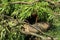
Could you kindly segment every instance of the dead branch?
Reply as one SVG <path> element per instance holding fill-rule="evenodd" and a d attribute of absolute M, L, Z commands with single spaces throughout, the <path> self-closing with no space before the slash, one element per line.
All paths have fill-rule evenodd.
<path fill-rule="evenodd" d="M 20 30 L 20 32 L 26 35 L 30 35 L 35 36 L 40 38 L 44 38 L 44 37 L 35 33 L 29 32 L 27 32 Z"/>
<path fill-rule="evenodd" d="M 26 35 L 30 35 L 35 36 L 42 39 L 43 40 L 53 40 L 49 37 L 44 37 L 38 34 L 30 32 L 27 32 L 20 30 L 20 32 Z M 52 39 L 57 40 L 59 38 L 54 38 Z"/>
<path fill-rule="evenodd" d="M 40 0 L 36 0 L 32 2 L 25 2 L 21 1 L 11 2 L 7 2 L 10 4 L 28 4 L 29 5 L 34 4 L 34 3 L 39 1 Z M 3 4 L 0 4 L 0 6 L 3 6 Z"/>
<path fill-rule="evenodd" d="M 31 27 L 35 29 L 41 34 L 47 36 L 51 38 L 51 40 L 54 40 L 53 37 L 41 31 L 41 29 L 39 29 L 36 27 L 35 27 L 28 23 L 25 24 L 27 24 Z"/>
<path fill-rule="evenodd" d="M 19 1 L 15 2 L 8 2 L 8 4 L 29 4 L 29 5 L 33 3 L 31 2 L 24 2 Z M 4 5 L 5 4 L 0 4 L 0 7 Z"/>
<path fill-rule="evenodd" d="M 60 1 L 55 2 L 50 0 L 44 0 L 47 2 L 51 4 L 51 5 L 60 6 Z"/>
<path fill-rule="evenodd" d="M 8 4 L 29 4 L 29 5 L 33 3 L 34 2 L 24 2 L 19 1 L 15 2 L 8 2 Z M 0 4 L 0 7 L 4 5 L 5 4 Z"/>
<path fill-rule="evenodd" d="M 1 14 L 0 15 L 1 19 L 8 18 L 6 19 L 15 21 L 16 20 L 17 23 L 20 24 L 25 24 L 26 22 L 21 21 L 18 19 L 14 19 L 13 17 L 7 15 Z"/>
<path fill-rule="evenodd" d="M 9 2 L 9 4 L 32 4 L 34 2 L 24 2 L 19 1 L 15 2 Z"/>

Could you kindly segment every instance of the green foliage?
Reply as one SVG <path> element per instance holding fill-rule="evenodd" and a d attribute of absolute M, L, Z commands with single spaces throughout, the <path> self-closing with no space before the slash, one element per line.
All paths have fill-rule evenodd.
<path fill-rule="evenodd" d="M 36 2 L 32 4 L 27 5 L 27 4 L 9 4 L 9 2 L 17 2 L 17 1 L 23 1 L 23 2 L 34 2 L 34 0 L 0 0 L 0 4 L 2 4 L 2 6 L 0 7 L 0 15 L 4 14 L 4 15 L 10 16 L 10 17 L 13 17 L 13 18 L 16 17 L 16 19 L 19 19 L 19 21 L 24 21 L 27 18 L 31 16 L 31 14 L 32 14 L 36 12 L 39 18 L 39 20 L 41 20 L 42 21 L 43 20 L 43 21 L 52 22 L 52 24 L 56 26 L 56 29 L 48 31 L 48 33 L 50 33 L 50 35 L 56 35 L 57 37 L 60 37 L 60 36 L 57 35 L 60 35 L 60 33 L 58 33 L 60 29 L 59 28 L 60 28 L 60 18 L 59 18 L 60 16 L 55 15 L 54 12 L 58 12 L 56 13 L 57 14 L 57 13 L 60 14 L 60 6 L 58 7 L 57 5 L 55 9 L 52 9 L 49 7 L 50 6 L 50 3 L 46 2 L 43 0 L 41 2 Z M 21 27 L 21 24 L 20 24 L 16 26 L 17 22 L 15 20 L 12 20 L 12 19 L 4 19 L 4 17 L 3 16 L 0 16 L 0 40 L 24 40 L 24 35 L 21 34 L 20 31 L 19 31 L 20 29 L 19 29 Z M 9 26 L 6 26 L 8 24 Z M 54 0 L 56 2 L 56 0 Z M 6 21 L 8 21 L 6 22 Z M 8 22 L 8 23 L 7 22 Z M 54 33 L 53 33 L 54 32 Z"/>

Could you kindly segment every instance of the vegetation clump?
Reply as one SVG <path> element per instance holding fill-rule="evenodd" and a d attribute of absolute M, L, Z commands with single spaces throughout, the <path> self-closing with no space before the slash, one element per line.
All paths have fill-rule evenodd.
<path fill-rule="evenodd" d="M 51 26 L 50 30 L 49 30 L 45 33 L 48 34 L 54 37 L 55 37 L 59 38 L 57 39 L 60 40 L 60 35 L 59 37 L 60 33 L 59 31 L 60 29 L 60 1 L 58 0 L 48 0 L 50 1 L 46 0 L 0 0 L 0 40 L 25 40 L 24 37 L 25 39 L 25 35 L 24 34 L 20 32 L 22 25 L 26 22 L 27 22 L 31 24 L 35 24 L 36 22 L 36 17 L 38 17 L 37 22 L 37 23 L 40 22 L 47 22 L 51 24 Z M 33 17 L 32 14 L 36 14 L 38 16 Z"/>

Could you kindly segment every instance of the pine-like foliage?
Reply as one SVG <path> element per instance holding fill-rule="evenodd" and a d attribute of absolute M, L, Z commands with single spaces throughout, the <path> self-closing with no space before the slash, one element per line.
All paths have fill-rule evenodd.
<path fill-rule="evenodd" d="M 24 35 L 21 34 L 19 30 L 21 29 L 19 29 L 21 26 L 21 24 L 16 25 L 18 24 L 17 23 L 16 19 L 20 20 L 18 21 L 23 21 L 27 18 L 31 16 L 31 14 L 35 13 L 36 12 L 39 18 L 39 20 L 43 20 L 49 22 L 51 22 L 55 27 L 56 25 L 56 28 L 52 30 L 48 31 L 50 32 L 47 32 L 54 36 L 56 35 L 54 34 L 58 35 L 56 36 L 59 37 L 60 33 L 58 33 L 60 29 L 59 25 L 60 27 L 60 15 L 59 17 L 60 11 L 60 6 L 59 2 L 58 4 L 59 0 L 53 0 L 48 2 L 44 0 L 40 0 L 39 2 L 33 2 L 37 0 L 0 0 L 0 40 L 24 40 Z M 18 3 L 20 2 L 28 2 L 26 4 Z M 4 15 L 8 16 L 8 20 L 5 16 Z M 54 31 L 55 33 L 53 33 Z M 12 18 L 9 18 L 10 17 Z M 13 19 L 14 19 L 14 20 L 13 21 Z"/>

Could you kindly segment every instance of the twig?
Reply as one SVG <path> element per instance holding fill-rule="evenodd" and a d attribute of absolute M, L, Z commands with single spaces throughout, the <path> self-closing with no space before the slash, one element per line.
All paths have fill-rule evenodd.
<path fill-rule="evenodd" d="M 50 0 L 45 0 L 45 1 L 50 3 L 51 4 L 56 6 L 60 6 L 60 0 L 59 2 L 55 2 Z"/>
<path fill-rule="evenodd" d="M 36 2 L 38 2 L 38 0 L 33 1 L 35 2 L 25 2 L 21 1 L 11 2 L 7 2 L 10 4 L 26 4 L 30 5 Z M 3 6 L 3 4 L 0 4 L 0 6 Z"/>
<path fill-rule="evenodd" d="M 15 2 L 9 2 L 9 4 L 32 4 L 34 2 L 24 2 L 19 1 Z"/>
<path fill-rule="evenodd" d="M 26 22 L 18 20 L 20 19 L 15 19 L 12 17 L 7 15 L 1 14 L 0 15 L 0 16 L 4 17 L 1 19 L 6 18 L 10 20 L 11 18 L 11 20 L 15 20 L 20 24 L 25 24 Z"/>
<path fill-rule="evenodd" d="M 24 2 L 19 1 L 15 2 L 8 2 L 8 4 L 32 4 L 32 2 Z M 0 7 L 4 5 L 5 4 L 0 4 Z"/>

